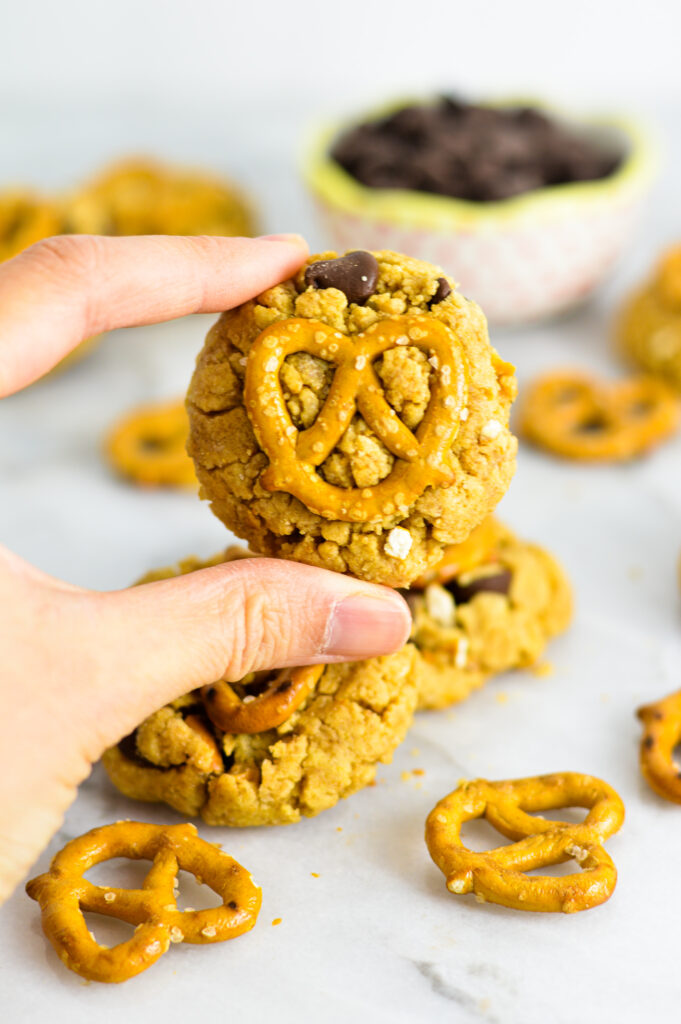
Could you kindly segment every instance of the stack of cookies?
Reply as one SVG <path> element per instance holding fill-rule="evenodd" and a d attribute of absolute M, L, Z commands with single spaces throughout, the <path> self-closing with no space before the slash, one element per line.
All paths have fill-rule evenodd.
<path fill-rule="evenodd" d="M 251 551 L 231 548 L 204 564 L 192 559 L 145 577 L 145 582 L 255 553 L 300 561 L 402 589 L 414 621 L 410 643 L 393 655 L 350 664 L 305 667 L 278 673 L 253 673 L 236 683 L 219 680 L 160 709 L 104 756 L 111 780 L 129 797 L 165 802 L 187 815 L 199 815 L 210 824 L 241 826 L 289 823 L 318 813 L 372 781 L 378 764 L 388 762 L 419 708 L 442 708 L 465 697 L 494 673 L 535 662 L 549 638 L 566 627 L 571 613 L 570 589 L 559 566 L 543 549 L 520 541 L 491 515 L 514 475 L 516 442 L 507 425 L 516 387 L 513 369 L 491 347 L 484 316 L 437 267 L 396 253 L 359 251 L 340 257 L 331 252 L 310 260 L 296 276 L 222 316 L 208 334 L 189 389 L 190 449 L 203 496 L 226 526 L 249 543 Z"/>

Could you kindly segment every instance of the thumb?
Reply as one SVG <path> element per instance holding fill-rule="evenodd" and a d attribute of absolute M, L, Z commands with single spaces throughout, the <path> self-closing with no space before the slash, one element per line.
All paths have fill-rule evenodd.
<path fill-rule="evenodd" d="M 102 738 L 109 744 L 137 726 L 146 715 L 193 688 L 224 678 L 234 682 L 253 670 L 335 661 L 350 661 L 392 652 L 406 642 L 412 622 L 406 603 L 397 592 L 325 570 L 282 560 L 251 558 L 218 565 L 182 576 L 147 584 L 112 594 L 97 595 L 100 602 L 97 645 L 106 655 L 106 664 L 96 676 L 109 696 L 115 689 L 117 713 L 107 723 L 114 735 Z"/>

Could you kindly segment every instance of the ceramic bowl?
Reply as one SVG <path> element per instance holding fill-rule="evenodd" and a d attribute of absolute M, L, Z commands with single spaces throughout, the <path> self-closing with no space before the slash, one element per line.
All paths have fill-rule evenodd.
<path fill-rule="evenodd" d="M 576 119 L 532 101 L 531 105 L 603 146 L 625 154 L 617 170 L 605 179 L 544 187 L 503 201 L 471 202 L 417 191 L 369 188 L 358 182 L 328 155 L 334 140 L 349 126 L 383 115 L 406 104 L 402 102 L 347 122 L 327 126 L 315 135 L 304 163 L 304 176 L 324 219 L 332 247 L 339 251 L 357 248 L 376 250 L 391 249 L 435 263 L 455 278 L 464 294 L 477 302 L 493 324 L 523 323 L 554 315 L 584 300 L 604 278 L 628 244 L 656 165 L 651 142 L 642 127 L 630 120 L 616 117 Z"/>

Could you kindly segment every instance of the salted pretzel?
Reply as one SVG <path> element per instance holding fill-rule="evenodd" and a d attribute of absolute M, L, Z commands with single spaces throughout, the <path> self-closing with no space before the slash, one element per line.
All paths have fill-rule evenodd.
<path fill-rule="evenodd" d="M 212 722 L 224 731 L 233 734 L 256 734 L 278 726 L 288 719 L 312 691 L 319 681 L 324 670 L 324 664 L 283 670 L 275 675 L 260 695 L 240 698 L 225 680 L 202 687 L 202 697 L 206 711 Z"/>
<path fill-rule="evenodd" d="M 193 463 L 186 452 L 189 424 L 184 404 L 180 399 L 140 406 L 127 414 L 116 424 L 105 440 L 105 451 L 114 468 L 122 475 L 140 484 L 148 486 L 192 487 L 196 485 Z"/>
<path fill-rule="evenodd" d="M 673 750 L 681 740 L 681 691 L 677 691 L 659 701 L 639 708 L 637 714 L 645 727 L 640 749 L 640 765 L 643 776 L 654 791 L 664 799 L 681 804 L 681 766 L 673 760 Z"/>
<path fill-rule="evenodd" d="M 426 824 L 426 842 L 432 858 L 445 875 L 449 892 L 460 894 L 473 892 L 480 902 L 488 901 L 521 910 L 576 912 L 606 902 L 615 888 L 617 873 L 612 860 L 600 844 L 619 829 L 624 819 L 624 806 L 618 795 L 609 785 L 591 776 L 567 772 L 510 781 L 490 782 L 482 779 L 463 783 L 452 793 L 439 802 L 429 815 Z M 483 817 L 503 835 L 513 840 L 513 844 L 482 852 L 474 852 L 463 845 L 460 832 L 464 822 Z M 582 824 L 572 824 L 536 817 L 528 813 L 572 806 L 590 808 Z M 582 870 L 581 874 L 530 877 L 524 872 L 565 861 L 574 858 Z"/>
<path fill-rule="evenodd" d="M 269 491 L 284 491 L 297 497 L 308 509 L 325 518 L 349 522 L 370 522 L 406 509 L 430 486 L 451 484 L 454 472 L 449 460 L 450 447 L 457 435 L 467 396 L 465 366 L 460 346 L 447 326 L 432 317 L 411 316 L 382 320 L 352 338 L 318 321 L 294 318 L 272 324 L 255 339 L 247 359 L 244 393 L 247 411 L 260 444 L 270 460 L 259 481 Z M 373 363 L 388 350 L 400 345 L 416 346 L 438 365 L 431 384 L 430 402 L 414 435 L 388 403 Z M 327 483 L 317 471 L 348 429 L 356 410 L 397 460 L 388 476 L 373 487 L 347 489 Z M 336 371 L 327 396 L 314 424 L 300 433 L 292 423 L 281 388 L 280 373 L 286 356 L 303 351 L 335 365 Z"/>
<path fill-rule="evenodd" d="M 495 560 L 499 543 L 503 537 L 508 536 L 508 530 L 492 516 L 487 516 L 469 535 L 465 541 L 447 547 L 440 562 L 412 583 L 410 589 L 422 590 L 432 583 L 444 585 L 453 578 L 477 568 L 481 565 Z"/>
<path fill-rule="evenodd" d="M 658 379 L 641 376 L 611 383 L 603 383 L 578 371 L 566 370 L 552 372 L 535 380 L 528 388 L 520 414 L 520 431 L 529 441 L 564 457 L 585 460 L 625 460 L 640 455 L 675 432 L 679 423 L 679 398 L 668 385 Z"/>
<path fill-rule="evenodd" d="M 27 883 L 27 894 L 41 904 L 43 930 L 66 966 L 88 980 L 118 983 L 138 974 L 157 961 L 173 942 L 203 943 L 226 941 L 253 928 L 261 905 L 261 892 L 245 869 L 225 853 L 200 838 L 193 824 L 166 826 L 124 821 L 94 829 L 68 843 L 53 859 L 49 871 Z M 141 889 L 124 889 L 93 885 L 82 876 L 96 864 L 117 857 L 154 861 Z M 222 905 L 203 910 L 178 911 L 176 899 L 177 874 L 180 869 L 189 872 L 219 895 Z M 88 929 L 82 911 L 101 913 L 137 926 L 132 938 L 111 948 L 98 944 Z"/>

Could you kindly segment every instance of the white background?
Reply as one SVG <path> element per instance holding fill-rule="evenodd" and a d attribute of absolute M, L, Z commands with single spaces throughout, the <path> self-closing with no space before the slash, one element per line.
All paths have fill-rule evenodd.
<path fill-rule="evenodd" d="M 182 1021 L 195 1016 L 277 1021 L 493 1022 L 533 1024 L 671 1019 L 678 1011 L 678 922 L 680 907 L 681 810 L 654 798 L 638 777 L 636 705 L 679 687 L 681 627 L 675 565 L 681 542 L 681 439 L 628 467 L 572 467 L 524 449 L 501 515 L 524 536 L 544 543 L 561 557 L 576 587 L 575 625 L 548 652 L 555 673 L 541 680 L 526 672 L 497 680 L 454 711 L 420 716 L 392 766 L 380 769 L 380 784 L 312 821 L 287 829 L 234 831 L 201 829 L 250 867 L 265 892 L 261 921 L 253 933 L 225 946 L 175 949 L 145 975 L 121 987 L 85 986 L 62 968 L 41 936 L 36 909 L 20 891 L 0 913 L 0 993 L 3 1021 Z M 477 94 L 527 92 L 576 105 L 638 111 L 656 122 L 668 155 L 644 225 L 617 273 L 593 303 L 555 323 L 493 335 L 502 355 L 518 363 L 521 380 L 545 366 L 574 362 L 616 372 L 610 346 L 612 315 L 625 289 L 644 271 L 664 240 L 681 237 L 677 184 L 681 144 L 681 75 L 678 70 L 679 4 L 591 3 L 251 3 L 26 3 L 19 7 L 1 0 L 3 52 L 0 64 L 0 178 L 64 187 L 106 157 L 141 149 L 232 171 L 256 194 L 267 230 L 302 230 L 318 246 L 325 242 L 297 177 L 296 160 L 306 126 L 320 117 L 370 104 L 392 93 L 455 87 Z M 0 404 L 0 539 L 47 571 L 98 589 L 123 586 L 144 570 L 194 552 L 205 556 L 225 543 L 225 531 L 193 495 L 140 493 L 110 478 L 99 456 L 100 436 L 117 414 L 139 400 L 182 393 L 208 324 L 197 319 L 137 331 L 113 332 L 87 362 Z M 498 778 L 564 769 L 594 772 L 615 785 L 628 805 L 626 826 L 608 845 L 621 873 L 617 891 L 607 906 L 575 916 L 523 915 L 450 897 L 420 838 L 426 812 L 462 775 Z M 97 824 L 127 816 L 176 821 L 172 811 L 125 802 L 96 770 L 39 868 L 63 841 Z M 427 774 L 404 783 L 400 772 L 417 767 Z"/>

